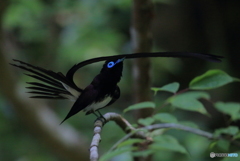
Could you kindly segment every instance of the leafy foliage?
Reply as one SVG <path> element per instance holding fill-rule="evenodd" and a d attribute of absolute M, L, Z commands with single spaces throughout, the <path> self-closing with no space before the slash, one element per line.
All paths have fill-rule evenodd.
<path fill-rule="evenodd" d="M 178 91 L 179 87 L 179 83 L 178 82 L 175 82 L 171 83 L 159 88 L 153 87 L 150 89 L 154 91 L 154 95 L 156 95 L 158 91 L 165 91 L 173 93 L 176 93 Z"/>
<path fill-rule="evenodd" d="M 156 114 L 152 117 L 157 121 L 164 122 L 168 123 L 167 122 L 173 123 L 177 123 L 178 122 L 176 117 L 168 113 L 159 113 L 157 114 Z"/>
<path fill-rule="evenodd" d="M 125 113 L 131 110 L 137 110 L 145 108 L 155 108 L 155 103 L 151 102 L 143 102 L 133 105 L 130 106 L 123 111 Z"/>
<path fill-rule="evenodd" d="M 179 87 L 179 83 L 171 83 L 164 86 L 160 88 L 151 88 L 155 93 L 163 91 L 167 91 L 175 94 L 166 99 L 164 105 L 168 104 L 178 109 L 190 111 L 210 116 L 203 104 L 199 99 L 204 99 L 211 102 L 210 94 L 204 91 L 188 91 L 194 89 L 205 90 L 218 88 L 222 86 L 238 80 L 239 79 L 231 77 L 223 71 L 217 70 L 210 70 L 204 74 L 193 79 L 190 83 L 189 89 L 185 89 L 181 91 L 177 92 Z M 153 138 L 153 142 L 147 146 L 149 147 L 143 151 L 139 151 L 135 148 L 132 152 L 132 156 L 142 156 L 155 155 L 161 151 L 167 151 L 173 153 L 180 153 L 186 155 L 187 159 L 191 155 L 185 147 L 178 142 L 178 137 L 167 133 L 172 130 L 169 129 L 156 129 L 152 131 L 143 131 L 146 135 Z M 163 123 L 175 123 L 183 125 L 187 127 L 191 127 L 195 129 L 199 129 L 198 125 L 191 121 L 180 121 L 177 117 L 172 114 L 165 112 L 155 113 L 152 117 L 143 118 L 139 118 L 138 123 L 142 126 L 147 126 L 149 127 L 154 124 Z M 218 139 L 211 143 L 210 150 L 216 148 L 221 150 L 227 153 L 232 145 L 229 140 L 219 139 L 223 134 L 232 136 L 233 139 L 237 139 L 240 138 L 240 134 L 238 126 L 229 126 L 225 128 L 217 128 L 212 136 Z M 240 104 L 235 102 L 224 103 L 222 102 L 217 102 L 212 104 L 218 111 L 229 116 L 233 122 L 234 121 L 240 120 Z M 155 104 L 152 102 L 143 102 L 131 106 L 125 109 L 124 112 L 131 110 L 141 109 L 143 108 L 150 107 L 155 109 Z M 136 139 L 129 139 L 119 144 L 119 147 L 123 148 L 124 147 L 126 148 L 135 143 L 140 143 L 144 140 Z M 114 151 L 109 154 L 114 154 L 114 156 L 118 155 L 117 151 Z"/>
<path fill-rule="evenodd" d="M 208 99 L 211 97 L 205 92 L 201 92 L 191 91 L 193 92 L 188 92 L 173 96 L 166 101 L 169 102 L 171 105 L 184 110 L 188 110 L 202 113 L 208 115 L 208 114 L 201 102 L 197 99 L 203 98 Z"/>
<path fill-rule="evenodd" d="M 240 103 L 230 102 L 226 103 L 220 102 L 216 102 L 215 105 L 216 109 L 225 114 L 229 115 L 233 121 L 239 120 L 240 118 Z"/>
<path fill-rule="evenodd" d="M 143 125 L 146 126 L 150 125 L 155 121 L 154 118 L 150 117 L 146 117 L 148 118 L 142 118 L 138 120 L 138 123 Z"/>
<path fill-rule="evenodd" d="M 210 70 L 208 71 L 202 75 L 195 78 L 190 82 L 189 87 L 190 89 L 201 90 L 207 90 L 217 88 L 235 81 L 240 81 L 239 79 L 229 76 L 228 74 L 220 70 Z"/>
<path fill-rule="evenodd" d="M 119 148 L 104 155 L 100 158 L 100 161 L 107 161 L 112 158 L 121 154 L 134 150 L 136 148 L 130 147 L 132 146 L 129 146 L 125 147 Z"/>
<path fill-rule="evenodd" d="M 226 128 L 222 128 L 215 130 L 214 136 L 215 135 L 216 136 L 220 136 L 222 134 L 226 134 L 234 136 L 239 132 L 239 128 L 235 126 L 230 126 Z"/>
<path fill-rule="evenodd" d="M 163 150 L 167 150 L 183 153 L 187 154 L 187 150 L 181 145 L 179 143 L 176 138 L 173 137 L 169 135 L 159 135 L 161 136 L 157 136 L 154 138 L 154 142 L 151 146 L 150 144 L 150 149 L 154 150 L 153 151 L 153 152 L 157 152 Z"/>

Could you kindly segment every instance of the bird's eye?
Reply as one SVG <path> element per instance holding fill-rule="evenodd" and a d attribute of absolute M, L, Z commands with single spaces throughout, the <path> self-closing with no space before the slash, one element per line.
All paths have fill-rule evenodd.
<path fill-rule="evenodd" d="M 107 66 L 109 68 L 111 68 L 116 64 L 112 61 L 108 63 Z"/>

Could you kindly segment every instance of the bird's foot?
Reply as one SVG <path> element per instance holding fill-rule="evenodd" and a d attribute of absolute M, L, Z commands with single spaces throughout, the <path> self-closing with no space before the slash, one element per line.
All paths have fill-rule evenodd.
<path fill-rule="evenodd" d="M 103 125 L 108 121 L 102 116 L 98 117 L 94 122 L 101 121 Z"/>
<path fill-rule="evenodd" d="M 100 118 L 104 120 L 105 124 L 107 121 L 105 117 L 101 115 L 101 117 Z"/>

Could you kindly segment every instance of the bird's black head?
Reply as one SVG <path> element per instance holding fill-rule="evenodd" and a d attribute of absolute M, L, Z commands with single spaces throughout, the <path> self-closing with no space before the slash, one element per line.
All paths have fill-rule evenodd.
<path fill-rule="evenodd" d="M 125 58 L 121 58 L 123 59 L 108 60 L 105 62 L 101 71 L 101 73 L 106 72 L 112 72 L 110 73 L 115 72 L 122 72 L 123 66 L 123 62 Z"/>
<path fill-rule="evenodd" d="M 118 81 L 120 81 L 121 75 L 122 77 L 123 63 L 123 62 L 125 58 L 120 58 L 122 59 L 109 60 L 105 62 L 102 68 L 100 73 L 105 75 L 105 74 L 110 76 L 113 77 L 117 78 L 115 79 L 119 79 Z"/>

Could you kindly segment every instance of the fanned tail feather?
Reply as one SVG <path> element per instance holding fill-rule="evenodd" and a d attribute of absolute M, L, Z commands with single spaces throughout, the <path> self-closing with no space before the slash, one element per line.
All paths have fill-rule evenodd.
<path fill-rule="evenodd" d="M 56 73 L 52 71 L 41 68 L 18 60 L 12 59 L 16 62 L 20 63 L 20 65 L 14 64 L 9 63 L 14 66 L 22 69 L 31 73 L 32 74 L 25 74 L 42 82 L 41 83 L 37 82 L 27 82 L 30 86 L 25 88 L 30 89 L 32 90 L 27 93 L 30 93 L 34 95 L 29 98 L 34 98 L 55 99 L 68 99 L 66 98 L 72 99 L 76 99 L 77 96 L 76 93 L 80 93 L 83 91 L 73 83 L 75 82 L 70 81 L 61 73 L 60 72 Z M 66 87 L 70 87 L 68 89 L 64 88 Z M 74 95 L 72 92 L 70 91 L 74 91 Z"/>

